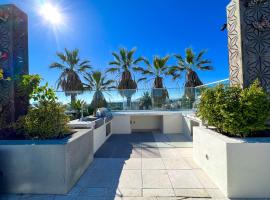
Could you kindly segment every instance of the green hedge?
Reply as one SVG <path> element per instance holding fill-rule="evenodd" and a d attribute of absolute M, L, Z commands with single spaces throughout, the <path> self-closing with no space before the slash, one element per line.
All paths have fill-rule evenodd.
<path fill-rule="evenodd" d="M 218 132 L 226 135 L 233 136 L 247 137 L 256 134 L 256 132 L 261 131 L 267 129 L 266 122 L 269 118 L 270 114 L 270 105 L 269 96 L 260 85 L 258 81 L 255 81 L 249 88 L 243 89 L 237 86 L 230 87 L 226 87 L 223 85 L 219 85 L 214 88 L 206 89 L 203 91 L 201 96 L 197 114 L 207 125 L 216 127 Z"/>

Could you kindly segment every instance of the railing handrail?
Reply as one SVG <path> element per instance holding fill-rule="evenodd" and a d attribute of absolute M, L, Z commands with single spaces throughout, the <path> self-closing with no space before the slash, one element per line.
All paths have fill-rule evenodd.
<path fill-rule="evenodd" d="M 224 81 L 229 81 L 229 78 L 225 79 L 213 82 L 205 84 L 195 87 L 196 88 L 205 87 L 206 86 L 213 85 L 219 83 L 226 82 Z"/>

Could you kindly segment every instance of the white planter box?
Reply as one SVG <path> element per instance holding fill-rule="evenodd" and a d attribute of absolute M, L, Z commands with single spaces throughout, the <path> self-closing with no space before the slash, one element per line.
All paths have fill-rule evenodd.
<path fill-rule="evenodd" d="M 227 197 L 232 198 L 270 198 L 270 138 L 248 138 L 244 139 L 232 138 L 227 137 L 216 132 L 202 127 L 194 127 L 193 134 L 193 156 L 195 161 L 210 177 Z"/>
<path fill-rule="evenodd" d="M 93 160 L 93 133 L 92 129 L 87 129 L 83 130 L 79 130 L 69 138 L 58 140 L 54 140 L 34 141 L 30 140 L 14 141 L 0 141 L 0 193 L 47 194 L 66 194 L 71 189 Z"/>

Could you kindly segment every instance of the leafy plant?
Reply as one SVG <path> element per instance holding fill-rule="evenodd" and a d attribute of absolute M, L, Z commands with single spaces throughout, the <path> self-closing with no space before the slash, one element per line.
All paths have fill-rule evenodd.
<path fill-rule="evenodd" d="M 268 94 L 260 86 L 259 81 L 255 81 L 249 88 L 243 89 L 237 86 L 227 87 L 220 85 L 214 88 L 209 89 L 205 89 L 202 93 L 199 105 L 198 106 L 198 116 L 210 126 L 216 127 L 218 131 L 224 134 L 234 136 L 239 136 L 244 137 L 252 135 L 259 131 L 266 130 L 266 122 L 270 115 L 270 103 Z"/>
<path fill-rule="evenodd" d="M 80 99 L 76 100 L 70 103 L 69 105 L 72 110 L 76 111 L 76 116 L 74 116 L 76 119 L 81 117 L 82 108 L 83 110 L 85 106 L 86 108 L 86 102 L 82 100 L 78 100 Z M 83 113 L 86 114 L 88 113 Z"/>
<path fill-rule="evenodd" d="M 140 109 L 144 109 L 148 110 L 152 105 L 152 100 L 149 92 L 144 92 L 143 96 L 141 97 L 139 101 L 139 105 Z"/>
<path fill-rule="evenodd" d="M 57 102 L 53 101 L 41 101 L 36 107 L 29 109 L 28 113 L 27 114 L 22 120 L 22 126 L 29 137 L 33 139 L 54 139 L 63 137 L 64 135 L 68 133 L 67 123 L 68 121 L 68 117 L 64 114 L 65 108 Z"/>
<path fill-rule="evenodd" d="M 3 80 L 4 78 L 4 74 L 3 69 L 0 69 L 0 80 Z"/>
<path fill-rule="evenodd" d="M 142 57 L 140 57 L 136 59 L 134 57 L 134 53 L 136 52 L 136 48 L 131 49 L 130 51 L 124 48 L 121 48 L 119 52 L 120 53 L 113 52 L 112 54 L 114 58 L 114 61 L 110 62 L 109 65 L 114 66 L 107 70 L 107 72 L 116 73 L 121 77 L 117 88 L 118 88 L 121 95 L 127 98 L 127 104 L 129 108 L 131 105 L 131 99 L 132 95 L 136 92 L 137 86 L 137 85 L 136 81 L 132 78 L 132 74 L 130 73 L 135 69 L 133 68 L 138 67 L 139 63 L 147 61 L 146 60 L 146 59 Z"/>
<path fill-rule="evenodd" d="M 81 61 L 79 57 L 79 50 L 77 49 L 70 51 L 66 49 L 64 53 L 57 53 L 58 58 L 60 59 L 61 63 L 57 62 L 52 63 L 49 68 L 54 68 L 58 69 L 62 71 L 60 76 L 57 82 L 57 88 L 61 87 L 63 91 L 65 91 L 66 95 L 70 95 L 71 97 L 71 102 L 76 100 L 76 92 L 84 90 L 83 89 L 83 84 L 80 78 L 80 75 L 84 73 L 87 69 L 91 69 L 90 62 L 91 61 L 85 60 Z"/>
<path fill-rule="evenodd" d="M 48 83 L 44 86 L 39 86 L 35 88 L 30 96 L 36 102 L 35 106 L 30 108 L 26 116 L 21 119 L 21 125 L 25 132 L 27 136 L 33 139 L 47 139 L 60 138 L 64 136 L 68 131 L 67 125 L 68 117 L 64 114 L 65 108 L 61 104 L 57 102 L 57 98 L 53 89 L 48 87 Z"/>
<path fill-rule="evenodd" d="M 96 109 L 107 106 L 107 102 L 104 96 L 103 92 L 107 91 L 111 89 L 116 88 L 114 85 L 115 82 L 116 81 L 107 79 L 106 75 L 102 74 L 102 72 L 98 71 L 94 71 L 90 73 L 85 74 L 87 75 L 83 77 L 86 81 L 86 83 L 84 83 L 86 91 L 87 90 L 89 90 L 94 91 L 93 100 L 92 98 L 91 106 L 94 110 L 94 114 L 96 110 Z"/>

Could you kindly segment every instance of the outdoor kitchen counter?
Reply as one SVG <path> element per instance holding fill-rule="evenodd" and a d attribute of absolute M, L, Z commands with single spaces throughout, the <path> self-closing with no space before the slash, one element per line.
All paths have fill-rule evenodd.
<path fill-rule="evenodd" d="M 116 112 L 112 112 L 113 116 L 119 116 L 123 115 L 134 116 L 138 115 L 141 116 L 154 116 L 156 115 L 160 116 L 165 115 L 171 115 L 180 114 L 182 115 L 184 113 L 190 113 L 187 111 L 164 111 L 160 110 L 162 111 L 124 111 Z"/>

